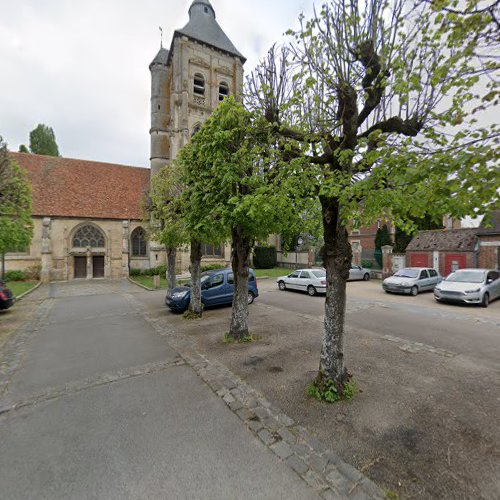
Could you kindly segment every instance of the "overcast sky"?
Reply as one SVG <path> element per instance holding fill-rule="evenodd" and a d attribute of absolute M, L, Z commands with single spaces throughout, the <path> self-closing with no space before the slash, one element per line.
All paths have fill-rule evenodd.
<path fill-rule="evenodd" d="M 51 126 L 54 130 L 61 154 L 66 157 L 94 160 L 149 167 L 150 89 L 150 75 L 148 67 L 160 47 L 159 25 L 164 29 L 164 46 L 169 47 L 173 31 L 183 27 L 188 22 L 188 9 L 193 0 L 20 0 L 0 0 L 0 133 L 13 151 L 17 151 L 20 144 L 29 144 L 29 133 L 39 122 Z M 280 40 L 287 29 L 296 26 L 299 13 L 311 14 L 314 0 L 211 0 L 219 23 L 238 50 L 248 58 L 244 71 L 249 73 L 274 42 Z"/>

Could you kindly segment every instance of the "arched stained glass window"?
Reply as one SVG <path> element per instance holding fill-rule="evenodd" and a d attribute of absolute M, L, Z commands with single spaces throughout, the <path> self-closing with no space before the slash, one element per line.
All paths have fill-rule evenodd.
<path fill-rule="evenodd" d="M 131 239 L 132 239 L 132 256 L 137 257 L 147 257 L 147 245 L 146 234 L 143 228 L 139 227 L 133 231 Z"/>
<path fill-rule="evenodd" d="M 73 247 L 82 248 L 92 247 L 95 248 L 101 248 L 105 247 L 105 241 L 104 237 L 102 233 L 99 229 L 91 225 L 87 225 L 80 228 L 76 233 L 73 238 Z"/>

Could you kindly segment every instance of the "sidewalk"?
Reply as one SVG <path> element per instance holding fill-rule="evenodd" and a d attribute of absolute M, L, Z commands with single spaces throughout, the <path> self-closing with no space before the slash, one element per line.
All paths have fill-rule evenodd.
<path fill-rule="evenodd" d="M 377 489 L 354 470 L 340 463 L 330 465 L 327 479 L 315 472 L 321 459 L 311 451 L 320 446 L 302 429 L 220 364 L 210 362 L 198 355 L 181 339 L 163 336 L 169 325 L 161 325 L 139 306 L 133 285 L 108 286 L 104 284 L 86 284 L 53 284 L 32 321 L 16 334 L 25 336 L 22 344 L 11 343 L 11 351 L 2 353 L 0 364 L 6 366 L 0 386 L 0 439 L 2 443 L 0 491 L 8 499 L 44 498 L 59 499 L 76 498 L 261 499 L 381 498 Z"/>

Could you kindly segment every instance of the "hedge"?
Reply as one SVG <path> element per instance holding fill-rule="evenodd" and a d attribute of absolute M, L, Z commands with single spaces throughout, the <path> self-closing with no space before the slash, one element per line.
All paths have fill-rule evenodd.
<path fill-rule="evenodd" d="M 253 260 L 253 264 L 256 269 L 270 269 L 276 267 L 277 263 L 277 253 L 275 247 L 255 247 L 254 251 Z"/>

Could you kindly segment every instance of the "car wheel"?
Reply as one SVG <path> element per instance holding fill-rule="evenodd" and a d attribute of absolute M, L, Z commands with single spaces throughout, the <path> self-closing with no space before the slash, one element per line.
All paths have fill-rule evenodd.
<path fill-rule="evenodd" d="M 363 277 L 364 282 L 365 281 L 367 281 L 371 278 L 370 277 L 369 273 L 365 273 Z"/>
<path fill-rule="evenodd" d="M 483 306 L 481 307 L 487 308 L 489 304 L 489 295 L 490 294 L 486 293 L 483 295 L 483 299 L 481 305 Z"/>
<path fill-rule="evenodd" d="M 307 293 L 311 296 L 315 296 L 316 294 L 316 290 L 314 286 L 310 285 L 307 289 Z"/>
<path fill-rule="evenodd" d="M 279 281 L 278 285 L 280 290 L 283 291 L 287 290 L 286 289 L 286 285 L 284 281 Z"/>
<path fill-rule="evenodd" d="M 253 293 L 252 292 L 248 292 L 248 303 L 249 305 L 253 303 L 255 298 Z"/>
<path fill-rule="evenodd" d="M 418 294 L 418 288 L 417 286 L 413 286 L 410 291 L 411 296 L 417 296 Z"/>

